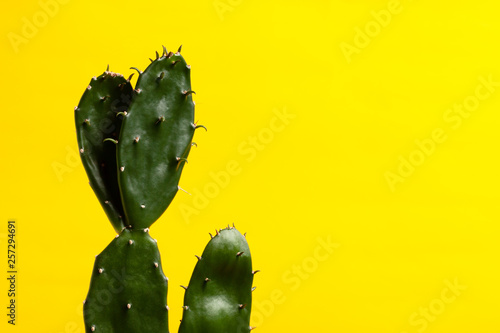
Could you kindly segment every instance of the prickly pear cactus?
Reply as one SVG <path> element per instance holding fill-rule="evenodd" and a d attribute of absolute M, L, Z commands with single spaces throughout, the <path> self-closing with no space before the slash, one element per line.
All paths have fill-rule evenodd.
<path fill-rule="evenodd" d="M 205 126 L 194 124 L 194 105 L 190 81 L 190 67 L 179 52 L 167 52 L 164 46 L 162 56 L 156 53 L 156 57 L 143 72 L 137 69 L 139 76 L 135 89 L 122 75 L 107 71 L 92 79 L 75 110 L 75 120 L 80 154 L 92 188 L 118 235 L 95 260 L 90 286 L 84 305 L 85 332 L 122 333 L 168 333 L 167 279 L 164 274 L 156 241 L 149 236 L 149 228 L 166 210 L 179 189 L 178 183 L 192 145 L 195 129 Z M 194 271 L 185 296 L 184 317 L 180 329 L 181 333 L 231 333 L 247 332 L 253 328 L 249 327 L 253 273 L 249 248 L 245 238 L 233 227 L 218 231 L 208 244 Z"/>
<path fill-rule="evenodd" d="M 147 228 L 162 215 L 178 191 L 178 184 L 180 176 L 190 150 L 195 129 L 194 120 L 194 105 L 191 94 L 190 68 L 178 51 L 174 54 L 165 50 L 162 56 L 153 61 L 144 72 L 140 72 L 135 91 L 135 95 L 128 112 L 124 119 L 117 150 L 117 161 L 120 172 L 118 177 L 124 206 L 129 225 L 136 229 Z"/>
<path fill-rule="evenodd" d="M 116 147 L 112 142 L 102 142 L 107 138 L 117 140 L 121 130 L 122 118 L 129 106 L 132 96 L 132 87 L 129 80 L 125 79 L 121 74 L 110 72 L 108 68 L 102 75 L 92 78 L 81 99 L 79 104 L 75 109 L 75 120 L 79 150 L 82 162 L 86 171 L 92 188 L 113 226 L 116 232 L 120 232 L 122 228 L 126 226 L 125 215 L 121 199 L 117 176 Z"/>
<path fill-rule="evenodd" d="M 188 286 L 185 291 L 183 318 L 180 326 L 179 333 L 219 333 L 224 332 L 247 333 L 253 328 L 249 326 L 252 297 L 252 285 L 254 273 L 249 248 L 245 237 L 235 228 L 228 227 L 217 232 L 207 245 L 201 257 L 199 257 Z"/>
<path fill-rule="evenodd" d="M 84 316 L 86 332 L 147 333 L 168 332 L 168 307 L 166 303 L 168 280 L 163 273 L 159 251 L 155 240 L 151 238 L 147 231 L 124 229 L 106 248 L 103 252 L 96 257 L 89 290 L 84 306 Z"/>

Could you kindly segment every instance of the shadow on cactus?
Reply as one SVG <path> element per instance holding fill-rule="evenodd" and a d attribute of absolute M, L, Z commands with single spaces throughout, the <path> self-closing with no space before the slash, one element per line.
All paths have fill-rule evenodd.
<path fill-rule="evenodd" d="M 135 88 L 122 75 L 107 70 L 101 75 L 92 79 L 75 110 L 75 119 L 80 155 L 92 188 L 117 233 L 116 238 L 96 257 L 89 290 L 84 305 L 85 332 L 122 333 L 169 333 L 167 296 L 168 280 L 164 274 L 156 241 L 149 234 L 149 228 L 164 212 L 180 189 L 178 183 L 191 148 L 195 130 L 205 127 L 194 123 L 194 105 L 190 80 L 190 67 L 181 55 L 181 47 L 176 53 L 168 52 L 163 46 L 163 53 L 156 56 L 144 71 L 136 69 L 139 75 Z M 185 294 L 180 333 L 244 333 L 254 329 L 249 324 L 252 299 L 253 272 L 249 247 L 244 236 L 233 227 L 217 230 L 198 260 Z"/>

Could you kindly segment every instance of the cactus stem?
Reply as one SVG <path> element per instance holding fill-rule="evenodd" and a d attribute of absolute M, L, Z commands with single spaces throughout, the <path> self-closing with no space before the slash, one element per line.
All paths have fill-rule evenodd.
<path fill-rule="evenodd" d="M 178 190 L 180 190 L 190 195 L 192 194 L 190 193 L 179 186 L 178 185 Z"/>
<path fill-rule="evenodd" d="M 160 118 L 159 116 L 155 123 L 156 125 L 165 121 L 165 117 L 164 116 L 160 116 Z"/>
<path fill-rule="evenodd" d="M 122 173 L 125 169 L 125 168 L 123 165 L 121 168 L 120 166 L 120 170 Z"/>
<path fill-rule="evenodd" d="M 240 310 L 245 308 L 246 306 L 246 304 L 239 304 L 238 306 Z"/>
<path fill-rule="evenodd" d="M 187 290 L 187 287 L 186 286 L 180 285 L 180 287 L 185 288 L 183 289 Z"/>
<path fill-rule="evenodd" d="M 162 44 L 163 52 L 163 56 L 167 56 L 168 54 L 166 47 L 163 45 Z"/>
<path fill-rule="evenodd" d="M 104 142 L 108 141 L 113 143 L 115 144 L 118 144 L 118 140 L 111 138 L 107 138 L 102 141 Z"/>
<path fill-rule="evenodd" d="M 132 305 L 131 303 L 128 303 L 126 307 L 128 308 L 126 309 L 130 309 Z"/>
<path fill-rule="evenodd" d="M 129 240 L 128 243 L 130 245 L 131 245 L 135 242 L 133 240 Z"/>
<path fill-rule="evenodd" d="M 180 45 L 179 49 L 178 47 L 177 55 L 180 55 L 180 53 L 182 49 L 182 45 Z"/>
<path fill-rule="evenodd" d="M 155 268 L 158 268 L 159 266 L 159 265 L 156 261 L 154 264 Z"/>
<path fill-rule="evenodd" d="M 98 274 L 102 274 L 104 270 L 103 268 L 99 268 L 98 272 L 100 273 Z"/>
<path fill-rule="evenodd" d="M 131 67 L 129 68 L 137 71 L 139 75 L 143 74 L 143 72 L 136 67 Z"/>
<path fill-rule="evenodd" d="M 243 252 L 241 252 L 241 251 L 237 253 L 236 256 L 239 257 L 245 253 Z"/>
<path fill-rule="evenodd" d="M 138 136 L 134 138 L 134 143 L 138 143 L 140 139 L 140 137 Z"/>
<path fill-rule="evenodd" d="M 261 271 L 259 270 L 255 270 L 253 271 L 252 272 L 253 276 L 254 275 L 259 272 Z"/>
<path fill-rule="evenodd" d="M 203 258 L 197 255 L 194 256 L 199 260 L 203 260 L 201 259 Z"/>

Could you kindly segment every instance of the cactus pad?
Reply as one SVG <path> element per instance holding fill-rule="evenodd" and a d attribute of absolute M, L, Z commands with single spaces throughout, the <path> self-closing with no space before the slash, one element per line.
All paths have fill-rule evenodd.
<path fill-rule="evenodd" d="M 252 296 L 252 289 L 253 275 L 250 251 L 245 238 L 237 229 L 228 227 L 217 233 L 208 244 L 196 265 L 185 294 L 183 318 L 178 333 L 219 333 L 223 332 L 246 333 L 251 330 L 249 325 Z"/>
<path fill-rule="evenodd" d="M 190 149 L 195 128 L 194 122 L 194 105 L 191 94 L 190 70 L 181 54 L 165 53 L 153 61 L 144 72 L 140 72 L 133 99 L 128 113 L 124 118 L 120 135 L 117 158 L 119 173 L 118 178 L 128 224 L 134 229 L 147 228 L 161 216 L 177 193 L 179 179 Z"/>
<path fill-rule="evenodd" d="M 151 238 L 147 230 L 134 230 L 124 229 L 96 258 L 89 291 L 84 306 L 84 316 L 86 332 L 109 333 L 149 333 L 168 332 L 168 308 L 166 302 L 168 280 L 163 273 L 158 248 L 155 240 Z"/>
<path fill-rule="evenodd" d="M 129 81 L 119 74 L 107 71 L 101 75 L 92 79 L 75 110 L 75 119 L 79 152 L 91 186 L 114 228 L 117 233 L 126 225 L 124 211 L 121 200 L 117 178 L 116 155 L 116 145 L 111 142 L 102 142 L 107 138 L 118 138 L 120 131 L 122 119 L 121 113 L 127 110 L 132 96 L 132 87 Z"/>

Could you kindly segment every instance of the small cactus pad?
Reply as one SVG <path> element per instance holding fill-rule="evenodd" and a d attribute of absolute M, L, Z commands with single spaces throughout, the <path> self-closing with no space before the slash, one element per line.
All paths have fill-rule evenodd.
<path fill-rule="evenodd" d="M 122 75 L 107 71 L 101 75 L 92 79 L 75 110 L 75 119 L 79 152 L 91 186 L 113 226 L 117 234 L 126 224 L 124 220 L 125 216 L 121 200 L 117 178 L 116 145 L 112 142 L 102 142 L 107 138 L 114 140 L 118 139 L 122 121 L 122 115 L 128 108 L 132 95 L 132 86 Z"/>
<path fill-rule="evenodd" d="M 96 257 L 89 291 L 84 306 L 84 316 L 86 333 L 149 333 L 168 332 L 168 308 L 166 302 L 168 280 L 163 273 L 158 248 L 155 240 L 151 238 L 147 230 L 124 230 L 109 244 L 103 252 Z"/>
<path fill-rule="evenodd" d="M 178 183 L 190 149 L 195 128 L 194 122 L 194 104 L 192 98 L 190 79 L 190 68 L 180 54 L 165 53 L 150 64 L 144 72 L 140 72 L 133 98 L 128 114 L 124 117 L 118 145 L 117 158 L 119 172 L 118 177 L 123 204 L 128 223 L 135 229 L 147 228 L 161 216 L 173 199 L 178 190 Z"/>
<path fill-rule="evenodd" d="M 252 297 L 252 289 L 253 275 L 250 251 L 246 239 L 236 228 L 228 228 L 217 232 L 207 245 L 201 257 L 199 257 L 188 286 L 185 293 L 183 317 L 178 333 L 248 333 L 251 329 L 249 325 Z"/>

